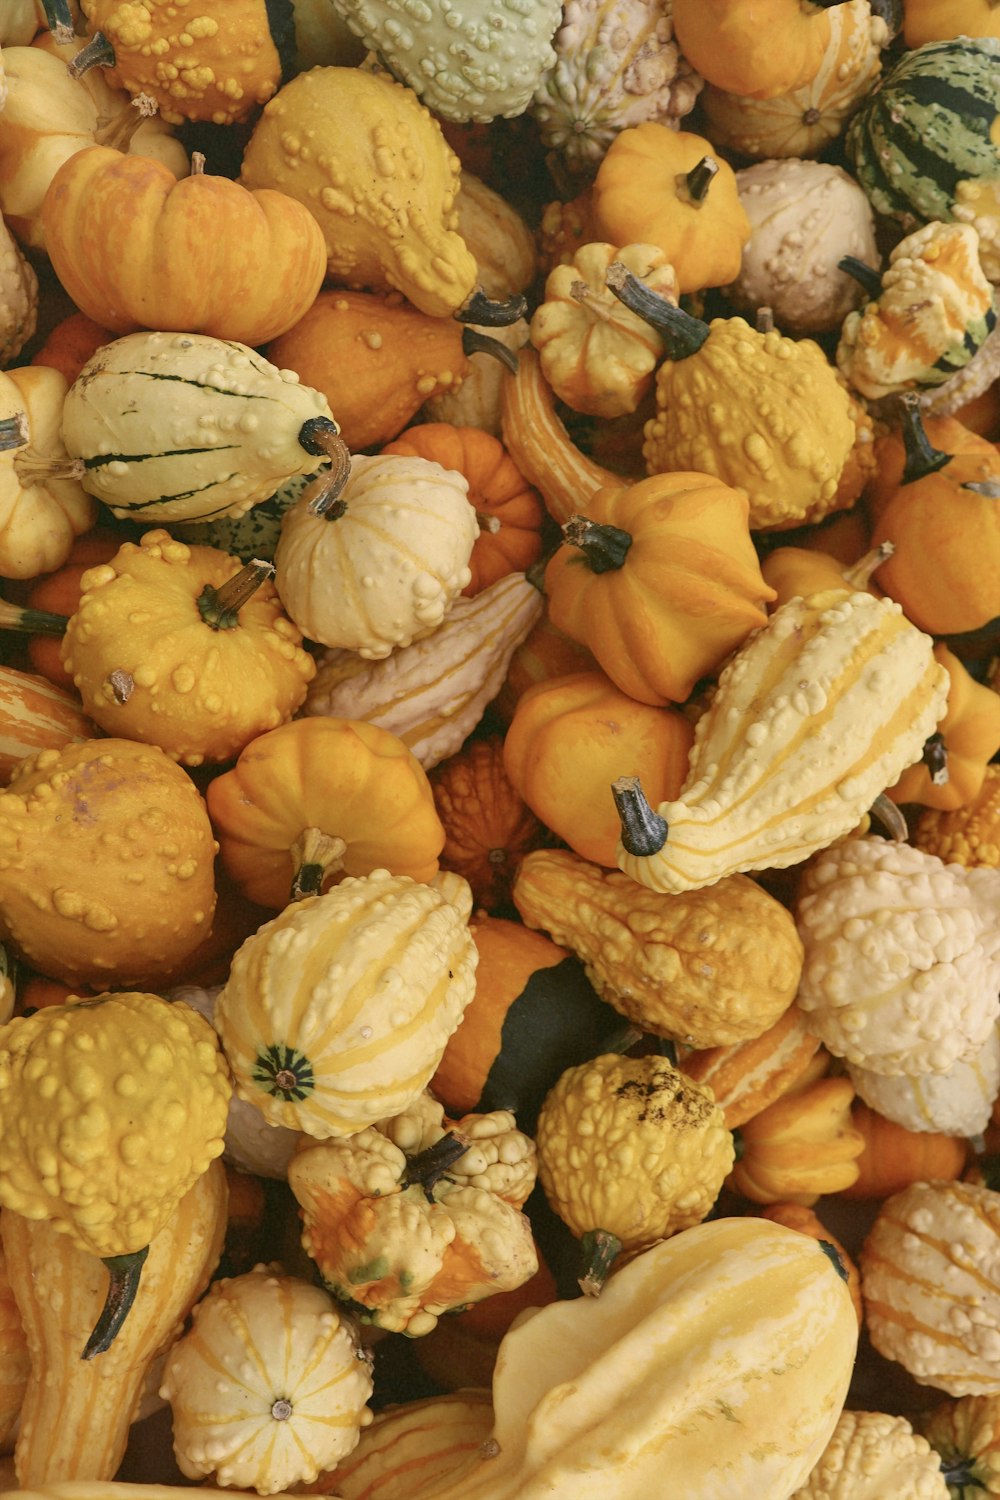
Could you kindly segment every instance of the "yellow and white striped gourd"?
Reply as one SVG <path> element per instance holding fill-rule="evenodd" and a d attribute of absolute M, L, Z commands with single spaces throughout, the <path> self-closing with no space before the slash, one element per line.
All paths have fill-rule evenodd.
<path fill-rule="evenodd" d="M 450 876 L 437 887 L 378 869 L 365 877 L 347 877 L 327 893 L 295 902 L 242 943 L 216 1004 L 215 1022 L 241 1098 L 254 1102 L 272 1124 L 284 1125 L 318 1138 L 349 1136 L 378 1120 L 401 1113 L 427 1085 L 474 992 L 478 953 L 468 925 L 472 905 L 470 888 L 460 877 Z"/>
<path fill-rule="evenodd" d="M 370 660 L 353 651 L 333 649 L 324 653 L 300 714 L 307 716 L 332 716 L 373 723 L 397 735 L 427 771 L 457 752 L 503 684 L 512 655 L 543 614 L 543 596 L 520 572 L 508 574 L 474 596 L 458 598 L 439 627 L 430 635 L 398 649 L 387 657 Z"/>
<path fill-rule="evenodd" d="M 915 628 L 893 601 L 843 588 L 788 600 L 748 640 L 721 673 L 713 700 L 698 722 L 686 780 L 676 800 L 661 803 L 653 813 L 635 787 L 621 785 L 615 793 L 624 822 L 618 865 L 639 883 L 661 891 L 691 890 L 736 872 L 793 866 L 855 828 L 876 798 L 914 761 L 945 711 L 949 676 L 933 657 L 931 638 Z"/>

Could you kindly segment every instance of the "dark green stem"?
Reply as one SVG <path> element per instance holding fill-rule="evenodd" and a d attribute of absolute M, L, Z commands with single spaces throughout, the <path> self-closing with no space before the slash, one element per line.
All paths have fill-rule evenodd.
<path fill-rule="evenodd" d="M 467 327 L 462 330 L 461 345 L 464 354 L 469 357 L 478 352 L 486 353 L 501 363 L 515 376 L 518 372 L 519 364 L 516 352 L 505 345 L 500 341 L 474 327 Z"/>
<path fill-rule="evenodd" d="M 865 262 L 854 256 L 849 255 L 841 258 L 838 262 L 838 268 L 848 274 L 861 285 L 870 300 L 875 300 L 880 296 L 882 289 L 882 279 L 879 272 Z"/>
<path fill-rule="evenodd" d="M 928 439 L 923 426 L 918 399 L 914 393 L 908 392 L 900 398 L 903 440 L 906 455 L 901 484 L 906 485 L 928 476 L 942 469 L 950 462 L 953 455 L 933 448 Z"/>
<path fill-rule="evenodd" d="M 664 342 L 667 357 L 673 360 L 684 359 L 698 352 L 710 335 L 709 325 L 685 312 L 665 297 L 649 288 L 619 261 L 613 261 L 606 272 L 606 285 L 623 305 L 654 328 Z"/>
<path fill-rule="evenodd" d="M 0 629 L 15 631 L 23 633 L 63 636 L 68 623 L 68 617 L 62 615 L 21 607 L 0 599 Z"/>
<path fill-rule="evenodd" d="M 622 1247 L 622 1241 L 611 1232 L 603 1229 L 596 1229 L 585 1232 L 581 1239 L 580 1271 L 578 1283 L 585 1296 L 599 1296 L 610 1273 L 613 1263 Z"/>
<path fill-rule="evenodd" d="M 639 778 L 635 776 L 623 776 L 614 781 L 611 788 L 621 824 L 621 842 L 627 853 L 637 857 L 652 857 L 666 845 L 669 830 L 666 820 L 653 811 L 642 790 Z"/>
<path fill-rule="evenodd" d="M 290 895 L 290 901 L 297 901 L 321 894 L 326 878 L 343 868 L 343 855 L 346 850 L 346 842 L 338 836 L 326 833 L 318 827 L 312 826 L 303 830 L 292 844 L 290 851 L 294 871 Z"/>
<path fill-rule="evenodd" d="M 490 299 L 481 288 L 477 288 L 453 315 L 456 321 L 488 327 L 499 327 L 508 326 L 526 315 L 527 303 L 524 294 L 516 293 L 503 300 Z"/>
<path fill-rule="evenodd" d="M 27 417 L 24 412 L 19 412 L 0 420 L 0 451 L 6 451 L 23 446 L 28 441 L 29 433 Z"/>
<path fill-rule="evenodd" d="M 425 1150 L 409 1158 L 401 1182 L 403 1188 L 421 1185 L 428 1202 L 434 1202 L 433 1191 L 438 1182 L 445 1176 L 450 1167 L 468 1151 L 470 1143 L 454 1132 L 450 1131 Z"/>
<path fill-rule="evenodd" d="M 948 1465 L 942 1457 L 940 1468 L 942 1476 L 950 1493 L 952 1489 L 962 1496 L 969 1488 L 986 1492 L 987 1486 L 972 1473 L 973 1458 L 963 1460 L 953 1465 Z"/>
<path fill-rule="evenodd" d="M 711 156 L 705 155 L 688 173 L 682 174 L 678 185 L 680 189 L 679 195 L 695 204 L 701 204 L 705 199 L 712 182 L 720 170 L 718 164 Z"/>
<path fill-rule="evenodd" d="M 273 575 L 275 571 L 274 565 L 268 561 L 253 559 L 224 584 L 217 588 L 206 583 L 197 600 L 197 606 L 202 619 L 214 630 L 229 630 L 239 625 L 239 610 L 251 597 L 265 579 Z"/>
<path fill-rule="evenodd" d="M 591 571 L 598 574 L 619 569 L 624 563 L 632 542 L 632 536 L 622 529 L 606 524 L 594 522 L 584 516 L 578 514 L 569 517 L 562 527 L 563 538 L 566 543 L 580 548 Z"/>
<path fill-rule="evenodd" d="M 101 1257 L 109 1272 L 109 1285 L 103 1309 L 81 1355 L 85 1361 L 108 1350 L 120 1330 L 133 1304 L 149 1247 L 147 1246 L 137 1251 L 113 1257 Z"/>
<path fill-rule="evenodd" d="M 938 786 L 947 784 L 949 780 L 948 751 L 943 735 L 939 732 L 935 732 L 925 741 L 921 759 L 928 770 L 932 784 Z"/>
<path fill-rule="evenodd" d="M 831 1242 L 821 1239 L 818 1242 L 821 1249 L 845 1284 L 849 1284 L 849 1273 L 842 1254 Z"/>
<path fill-rule="evenodd" d="M 113 68 L 117 60 L 113 45 L 101 31 L 97 31 L 71 62 L 67 63 L 67 70 L 73 79 L 78 79 L 86 72 L 96 66 Z"/>
<path fill-rule="evenodd" d="M 67 45 L 75 39 L 75 32 L 72 14 L 67 0 L 42 0 L 42 6 L 49 29 L 55 42 L 60 45 Z"/>

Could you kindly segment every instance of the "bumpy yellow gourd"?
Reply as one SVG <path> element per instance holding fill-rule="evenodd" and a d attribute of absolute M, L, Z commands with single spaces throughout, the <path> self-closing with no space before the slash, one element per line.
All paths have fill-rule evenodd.
<path fill-rule="evenodd" d="M 317 67 L 290 80 L 266 106 L 244 154 L 241 181 L 250 188 L 274 187 L 306 203 L 318 221 L 327 240 L 329 276 L 339 283 L 376 290 L 399 289 L 422 313 L 445 317 L 463 306 L 479 278 L 475 260 L 458 231 L 455 201 L 460 179 L 460 161 L 447 144 L 438 123 L 413 92 L 384 73 L 345 67 Z"/>
<path fill-rule="evenodd" d="M 844 588 L 789 600 L 741 648 L 722 672 L 712 702 L 697 724 L 687 780 L 676 801 L 660 803 L 655 815 L 626 776 L 615 789 L 624 828 L 618 863 L 636 881 L 660 891 L 681 891 L 705 885 L 737 871 L 792 866 L 856 828 L 878 795 L 918 758 L 946 707 L 949 674 L 934 658 L 931 639 L 913 626 L 894 602 Z"/>
<path fill-rule="evenodd" d="M 597 993 L 647 1032 L 678 1038 L 696 1048 L 714 1047 L 758 1036 L 775 1022 L 793 1001 L 801 972 L 802 945 L 788 911 L 747 877 L 735 875 L 702 891 L 670 896 L 640 888 L 623 872 L 603 869 L 564 849 L 530 851 L 520 862 L 512 899 L 527 926 L 546 929 L 555 942 L 578 954 Z"/>

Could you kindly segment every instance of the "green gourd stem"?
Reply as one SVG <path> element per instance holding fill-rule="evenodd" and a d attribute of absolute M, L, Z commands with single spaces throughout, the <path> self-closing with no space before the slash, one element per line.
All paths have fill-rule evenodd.
<path fill-rule="evenodd" d="M 932 784 L 938 786 L 947 784 L 949 780 L 948 749 L 943 736 L 940 732 L 935 732 L 925 742 L 921 758 L 922 762 L 928 770 Z"/>
<path fill-rule="evenodd" d="M 848 255 L 841 258 L 838 262 L 838 268 L 850 276 L 861 285 L 870 300 L 875 300 L 880 296 L 882 289 L 882 278 L 878 271 L 857 257 Z"/>
<path fill-rule="evenodd" d="M 950 1493 L 965 1494 L 967 1490 L 986 1491 L 986 1487 L 975 1476 L 973 1472 L 973 1462 L 971 1458 L 949 1466 L 943 1458 L 940 1467 L 941 1474 Z"/>
<path fill-rule="evenodd" d="M 67 70 L 73 79 L 78 79 L 85 73 L 95 66 L 114 68 L 117 60 L 113 45 L 103 32 L 97 30 L 90 40 L 67 66 Z"/>
<path fill-rule="evenodd" d="M 580 1273 L 578 1277 L 578 1284 L 585 1296 L 596 1296 L 600 1294 L 622 1245 L 621 1240 L 610 1231 L 599 1228 L 585 1232 L 580 1241 Z"/>
<path fill-rule="evenodd" d="M 614 781 L 611 788 L 621 825 L 621 842 L 627 853 L 637 857 L 652 857 L 666 845 L 669 830 L 666 820 L 653 811 L 642 790 L 639 777 L 623 776 Z"/>
<path fill-rule="evenodd" d="M 97 128 L 94 133 L 95 143 L 127 154 L 135 135 L 142 123 L 156 115 L 158 107 L 155 98 L 146 94 L 138 94 Z"/>
<path fill-rule="evenodd" d="M 327 417 L 314 417 L 304 423 L 298 434 L 299 443 L 310 454 L 327 456 L 332 465 L 307 486 L 299 497 L 312 514 L 322 515 L 331 520 L 344 513 L 345 506 L 331 514 L 350 475 L 351 455 L 336 423 Z"/>
<path fill-rule="evenodd" d="M 620 261 L 613 261 L 606 272 L 606 285 L 627 308 L 653 327 L 663 340 L 666 357 L 672 360 L 680 360 L 696 354 L 711 334 L 709 325 L 685 312 L 665 297 L 649 288 Z"/>
<path fill-rule="evenodd" d="M 275 573 L 275 568 L 271 562 L 253 558 L 225 583 L 217 588 L 206 583 L 197 600 L 197 606 L 202 619 L 214 630 L 229 630 L 239 625 L 239 610 L 252 596 L 264 581 Z"/>
<path fill-rule="evenodd" d="M 936 472 L 945 467 L 954 456 L 936 449 L 929 442 L 923 426 L 918 397 L 910 391 L 900 398 L 903 440 L 906 455 L 901 484 L 905 486 Z"/>
<path fill-rule="evenodd" d="M 48 26 L 55 42 L 59 45 L 68 45 L 75 40 L 75 32 L 72 14 L 67 0 L 43 0 L 43 9 Z"/>
<path fill-rule="evenodd" d="M 525 316 L 527 309 L 527 300 L 523 294 L 516 293 L 503 300 L 490 299 L 481 288 L 477 288 L 453 315 L 458 322 L 489 327 L 509 326 Z"/>
<path fill-rule="evenodd" d="M 402 1187 L 421 1186 L 428 1201 L 433 1202 L 433 1191 L 438 1182 L 445 1176 L 450 1167 L 468 1151 L 470 1143 L 454 1131 L 449 1131 L 429 1147 L 409 1158 L 401 1182 Z"/>
<path fill-rule="evenodd" d="M 497 360 L 515 376 L 518 372 L 519 364 L 516 352 L 505 345 L 500 341 L 474 327 L 467 327 L 462 329 L 461 344 L 463 353 L 468 357 L 480 352 L 488 355 Z"/>
<path fill-rule="evenodd" d="M 905 818 L 899 808 L 886 793 L 881 792 L 870 807 L 870 816 L 879 822 L 893 841 L 906 842 L 909 835 Z"/>
<path fill-rule="evenodd" d="M 20 447 L 27 443 L 29 435 L 29 428 L 26 413 L 19 412 L 0 420 L 0 451 L 6 451 Z"/>
<path fill-rule="evenodd" d="M 109 1272 L 109 1285 L 103 1309 L 81 1355 L 85 1361 L 108 1350 L 121 1329 L 134 1301 L 139 1284 L 142 1269 L 148 1254 L 148 1245 L 137 1251 L 113 1257 L 101 1257 Z"/>
<path fill-rule="evenodd" d="M 820 1239 L 818 1243 L 821 1249 L 846 1286 L 849 1282 L 848 1269 L 843 1256 L 836 1246 L 824 1239 Z"/>
<path fill-rule="evenodd" d="M 0 600 L 0 629 L 15 631 L 23 633 L 62 636 L 68 624 L 68 617 L 61 615 L 18 606 L 6 601 Z"/>
<path fill-rule="evenodd" d="M 685 174 L 681 174 L 678 180 L 678 197 L 699 206 L 705 199 L 712 182 L 720 170 L 718 164 L 710 155 L 704 155 L 692 169 Z"/>
<path fill-rule="evenodd" d="M 347 845 L 339 836 L 328 834 L 317 827 L 310 827 L 303 830 L 292 845 L 290 851 L 294 871 L 290 896 L 291 902 L 320 894 L 327 877 L 343 869 L 343 858 Z"/>
<path fill-rule="evenodd" d="M 598 574 L 619 569 L 624 563 L 632 542 L 632 536 L 622 529 L 606 524 L 595 522 L 582 515 L 576 514 L 569 517 L 562 527 L 562 533 L 565 543 L 582 549 L 587 564 L 591 571 Z"/>
<path fill-rule="evenodd" d="M 615 1054 L 624 1055 L 628 1053 L 630 1049 L 646 1038 L 648 1034 L 633 1024 L 626 1024 L 602 1041 L 600 1050 L 604 1054 Z"/>

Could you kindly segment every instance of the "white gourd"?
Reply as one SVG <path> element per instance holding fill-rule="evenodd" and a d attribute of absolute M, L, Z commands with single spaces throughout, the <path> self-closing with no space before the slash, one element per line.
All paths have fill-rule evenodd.
<path fill-rule="evenodd" d="M 0 217 L 0 368 L 12 363 L 35 332 L 37 317 L 38 283 L 36 272 L 24 256 L 7 224 Z M 4 90 L 2 64 L 0 59 L 0 110 Z"/>
<path fill-rule="evenodd" d="M 795 1492 L 791 1500 L 887 1500 L 947 1500 L 951 1492 L 942 1472 L 940 1458 L 926 1439 L 918 1434 L 904 1417 L 869 1411 L 844 1411 L 820 1460 L 804 1486 Z"/>
<path fill-rule="evenodd" d="M 857 1093 L 873 1110 L 909 1130 L 967 1137 L 974 1137 L 985 1131 L 990 1122 L 993 1104 L 1000 1092 L 1000 1030 L 995 1026 L 981 1048 L 969 1058 L 954 1063 L 943 1072 L 888 1076 L 856 1064 L 848 1064 L 848 1072 Z"/>

